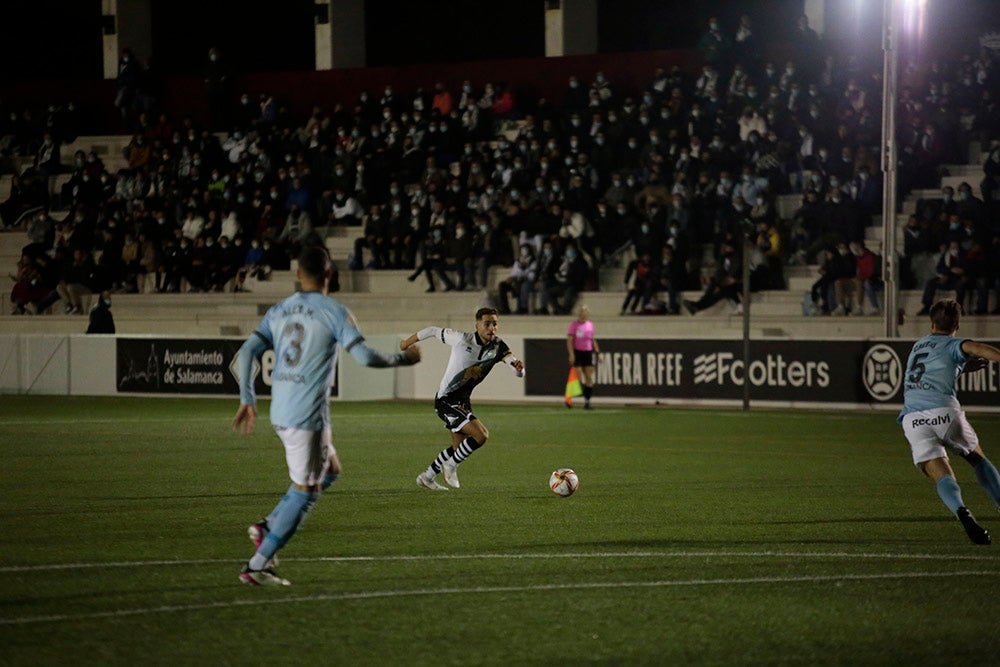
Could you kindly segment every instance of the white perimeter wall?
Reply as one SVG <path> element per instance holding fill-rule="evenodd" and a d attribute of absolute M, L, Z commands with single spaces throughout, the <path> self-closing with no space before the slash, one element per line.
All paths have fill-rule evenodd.
<path fill-rule="evenodd" d="M 111 335 L 8 335 L 0 335 L 0 393 L 54 395 L 116 395 L 116 337 Z M 348 354 L 341 354 L 339 372 L 340 400 L 416 399 L 432 401 L 448 361 L 450 347 L 431 340 L 421 343 L 423 362 L 417 366 L 394 369 L 370 369 L 359 366 Z M 507 366 L 494 368 L 489 379 L 475 392 L 478 400 L 525 400 L 524 385 Z M 403 336 L 374 335 L 365 338 L 370 345 L 384 352 L 399 351 L 398 343 Z M 522 355 L 523 337 L 504 337 L 517 355 Z"/>

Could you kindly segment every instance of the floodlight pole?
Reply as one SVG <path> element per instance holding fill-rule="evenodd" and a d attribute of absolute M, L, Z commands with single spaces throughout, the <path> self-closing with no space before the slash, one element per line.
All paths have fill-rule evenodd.
<path fill-rule="evenodd" d="M 743 411 L 750 411 L 750 366 L 751 362 L 750 355 L 750 309 L 751 305 L 750 294 L 750 263 L 754 248 L 748 232 L 744 229 L 744 235 L 742 253 L 742 325 L 743 347 L 744 376 L 743 389 Z"/>
<path fill-rule="evenodd" d="M 883 109 L 882 138 L 880 155 L 883 174 L 882 226 L 883 230 L 883 262 L 882 277 L 885 285 L 884 302 L 884 333 L 887 338 L 899 337 L 898 319 L 899 299 L 896 209 L 897 205 L 897 185 L 896 101 L 898 73 L 898 23 L 897 0 L 884 0 L 883 33 L 883 86 L 882 105 Z"/>

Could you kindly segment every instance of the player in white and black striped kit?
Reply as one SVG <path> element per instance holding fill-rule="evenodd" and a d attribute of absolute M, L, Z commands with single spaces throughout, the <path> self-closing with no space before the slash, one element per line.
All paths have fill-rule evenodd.
<path fill-rule="evenodd" d="M 497 336 L 499 320 L 497 310 L 493 308 L 480 308 L 476 314 L 476 327 L 474 332 L 463 332 L 432 326 L 421 330 L 400 343 L 400 349 L 404 351 L 419 341 L 434 338 L 452 347 L 449 363 L 435 398 L 435 410 L 452 434 L 452 444 L 439 453 L 427 469 L 416 478 L 417 485 L 433 490 L 448 490 L 436 481 L 437 474 L 443 471 L 446 483 L 455 489 L 460 486 L 456 470 L 458 465 L 486 443 L 489 432 L 472 412 L 471 393 L 485 378 L 497 363 L 505 363 L 513 369 L 517 377 L 523 377 L 525 370 L 524 363 L 515 357 L 505 342 Z"/>

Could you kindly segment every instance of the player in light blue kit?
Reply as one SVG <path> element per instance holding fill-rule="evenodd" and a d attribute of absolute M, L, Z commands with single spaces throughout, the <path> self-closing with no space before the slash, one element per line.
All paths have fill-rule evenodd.
<path fill-rule="evenodd" d="M 910 444 L 914 463 L 936 483 L 938 493 L 944 503 L 959 519 L 970 539 L 976 544 L 987 545 L 992 542 L 987 530 L 979 525 L 963 502 L 961 491 L 949 462 L 947 450 L 951 450 L 964 458 L 973 468 L 978 481 L 996 505 L 1000 509 L 1000 474 L 980 448 L 977 435 L 967 420 L 956 396 L 956 381 L 961 373 L 979 369 L 990 361 L 1000 361 L 1000 350 L 990 345 L 956 337 L 962 308 L 955 300 L 947 299 L 938 302 L 930 309 L 931 333 L 915 343 L 908 358 L 904 378 L 904 406 L 897 420 Z"/>
<path fill-rule="evenodd" d="M 385 355 L 367 346 L 351 313 L 339 302 L 326 295 L 332 269 L 327 251 L 320 246 L 305 246 L 298 260 L 300 291 L 271 308 L 255 331 L 241 347 L 238 358 L 240 378 L 241 403 L 233 421 L 233 429 L 249 434 L 253 431 L 256 420 L 256 399 L 254 394 L 252 366 L 255 358 L 266 349 L 273 348 L 275 353 L 270 414 L 272 425 L 284 445 L 291 483 L 285 495 L 267 518 L 250 526 L 248 533 L 258 549 L 238 577 L 242 582 L 251 585 L 290 585 L 274 571 L 274 555 L 289 541 L 322 492 L 335 481 L 341 472 L 341 465 L 332 443 L 328 402 L 339 348 L 346 350 L 362 365 L 381 368 L 416 364 L 420 359 L 420 348 L 410 348 L 399 354 Z"/>

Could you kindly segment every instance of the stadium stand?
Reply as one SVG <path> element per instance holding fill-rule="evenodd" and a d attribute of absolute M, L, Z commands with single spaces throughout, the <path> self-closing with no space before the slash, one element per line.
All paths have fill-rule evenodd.
<path fill-rule="evenodd" d="M 550 298 L 575 280 L 567 247 L 579 252 L 586 264 L 578 289 L 606 335 L 739 335 L 739 304 L 726 298 L 693 316 L 671 306 L 694 302 L 737 271 L 740 258 L 721 251 L 750 239 L 752 310 L 757 335 L 874 335 L 873 318 L 835 316 L 878 314 L 878 273 L 871 277 L 868 294 L 855 282 L 863 246 L 879 254 L 881 243 L 878 97 L 873 78 L 847 60 L 790 60 L 780 68 L 754 54 L 739 54 L 691 72 L 658 70 L 643 90 L 620 90 L 600 72 L 570 79 L 565 91 L 544 91 L 561 105 L 522 100 L 498 82 L 467 82 L 455 92 L 432 84 L 409 91 L 383 90 L 293 119 L 268 92 L 244 93 L 235 101 L 231 131 L 211 134 L 188 119 L 140 113 L 129 136 L 70 136 L 60 129 L 59 109 L 49 108 L 49 123 L 5 125 L 0 182 L 0 267 L 23 289 L 3 290 L 1 331 L 78 331 L 81 322 L 55 288 L 80 277 L 89 291 L 113 290 L 119 333 L 247 334 L 267 304 L 295 287 L 293 256 L 302 242 L 323 242 L 336 260 L 340 297 L 372 332 L 405 331 L 426 320 L 460 324 L 477 305 L 492 301 L 525 244 L 541 259 L 547 241 L 554 255 L 530 270 L 532 332 L 562 334 L 561 320 L 540 315 L 564 313 L 572 304 Z M 908 69 L 899 109 L 901 204 L 896 222 L 898 247 L 906 249 L 901 306 L 909 316 L 920 312 L 922 291 L 940 270 L 941 246 L 957 238 L 968 311 L 996 313 L 1000 260 L 1000 156 L 997 107 L 988 92 L 999 77 L 996 59 L 987 52 L 954 64 Z M 646 256 L 641 318 L 621 314 L 629 280 L 641 279 L 633 261 Z M 661 266 L 662 246 L 669 244 L 675 263 Z M 821 263 L 841 243 L 843 262 Z M 435 294 L 424 279 L 407 281 L 422 264 Z M 841 275 L 814 287 L 834 264 Z"/>

